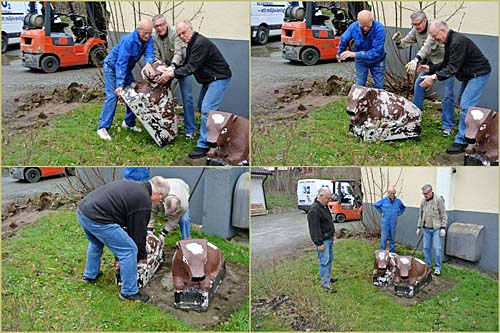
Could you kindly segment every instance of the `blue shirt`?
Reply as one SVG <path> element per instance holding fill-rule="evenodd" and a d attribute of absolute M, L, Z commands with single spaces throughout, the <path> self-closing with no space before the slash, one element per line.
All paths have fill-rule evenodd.
<path fill-rule="evenodd" d="M 150 37 L 146 43 L 140 40 L 137 29 L 133 32 L 122 36 L 118 44 L 114 46 L 114 47 L 110 54 L 106 57 L 105 61 L 115 68 L 116 82 L 116 88 L 123 87 L 125 78 L 133 69 L 136 64 L 143 55 L 145 63 L 154 63 L 154 50 L 152 38 Z"/>
<path fill-rule="evenodd" d="M 147 181 L 150 179 L 150 175 L 149 168 L 147 167 L 127 167 L 123 168 L 123 178 L 127 180 L 142 181 Z"/>
<path fill-rule="evenodd" d="M 354 46 L 351 51 L 356 52 L 355 61 L 363 63 L 367 65 L 372 65 L 385 59 L 386 54 L 384 49 L 385 37 L 385 27 L 379 22 L 374 20 L 371 28 L 367 35 L 365 36 L 362 31 L 359 22 L 355 22 L 349 26 L 349 28 L 342 34 L 340 43 L 338 49 L 337 55 L 339 55 L 346 50 L 349 45 L 350 40 L 354 39 Z"/>
<path fill-rule="evenodd" d="M 396 197 L 392 203 L 389 198 L 390 197 L 385 197 L 380 200 L 374 204 L 374 208 L 380 213 L 383 214 L 382 223 L 397 223 L 397 217 L 404 213 L 406 207 L 400 199 Z"/>

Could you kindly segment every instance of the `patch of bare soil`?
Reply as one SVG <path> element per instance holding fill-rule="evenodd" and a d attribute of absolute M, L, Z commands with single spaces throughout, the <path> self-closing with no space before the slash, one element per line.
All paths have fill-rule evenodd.
<path fill-rule="evenodd" d="M 403 306 L 413 306 L 432 298 L 454 287 L 458 282 L 448 277 L 440 276 L 436 276 L 432 275 L 432 281 L 422 289 L 414 296 L 410 298 L 405 297 L 401 296 L 397 296 L 394 291 L 394 286 L 380 287 L 375 287 L 381 289 L 381 291 L 385 293 L 393 299 L 397 303 Z M 459 300 L 457 296 L 456 298 L 451 300 L 456 302 Z"/>
<path fill-rule="evenodd" d="M 222 323 L 229 321 L 231 313 L 236 311 L 248 300 L 249 292 L 249 279 L 248 266 L 226 262 L 226 273 L 223 281 L 219 289 L 210 303 L 208 310 L 205 312 L 189 311 L 177 309 L 173 307 L 174 297 L 174 293 L 171 269 L 172 265 L 172 257 L 176 248 L 166 248 L 164 255 L 165 262 L 162 263 L 155 275 L 155 276 L 143 290 L 146 294 L 150 296 L 150 302 L 184 322 L 191 326 L 201 329 L 207 329 L 212 328 Z"/>

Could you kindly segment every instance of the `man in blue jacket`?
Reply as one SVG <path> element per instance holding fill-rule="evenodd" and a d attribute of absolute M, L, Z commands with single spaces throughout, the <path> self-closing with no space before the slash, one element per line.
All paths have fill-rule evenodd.
<path fill-rule="evenodd" d="M 139 59 L 144 55 L 144 61 L 146 64 L 143 69 L 151 77 L 154 73 L 152 65 L 154 61 L 154 53 L 153 42 L 151 37 L 152 31 L 152 23 L 150 19 L 145 19 L 140 22 L 138 27 L 134 32 L 124 35 L 108 56 L 104 59 L 104 74 L 106 98 L 104 104 L 99 121 L 97 133 L 100 138 L 104 140 L 110 141 L 111 137 L 107 131 L 111 126 L 115 111 L 118 98 L 123 92 L 123 88 L 131 84 L 134 80 L 132 71 Z M 126 106 L 126 113 L 121 127 L 128 128 L 136 132 L 142 132 L 135 124 L 135 116 L 131 110 Z"/>
<path fill-rule="evenodd" d="M 388 195 L 380 200 L 374 204 L 374 208 L 380 213 L 382 214 L 381 231 L 380 250 L 386 250 L 386 243 L 390 233 L 390 252 L 395 253 L 395 232 L 397 223 L 397 219 L 400 215 L 404 213 L 406 207 L 400 199 L 396 197 L 396 191 L 395 187 L 389 187 L 387 191 Z"/>
<path fill-rule="evenodd" d="M 384 49 L 385 35 L 385 27 L 379 22 L 374 20 L 372 13 L 366 9 L 358 13 L 358 21 L 351 24 L 341 37 L 341 41 L 337 53 L 337 60 L 340 62 L 350 58 L 355 58 L 356 73 L 357 77 L 356 84 L 365 87 L 368 75 L 368 71 L 370 71 L 373 79 L 375 88 L 383 89 L 384 85 L 385 65 L 385 58 L 386 54 Z M 346 50 L 352 38 L 353 44 L 352 50 Z"/>

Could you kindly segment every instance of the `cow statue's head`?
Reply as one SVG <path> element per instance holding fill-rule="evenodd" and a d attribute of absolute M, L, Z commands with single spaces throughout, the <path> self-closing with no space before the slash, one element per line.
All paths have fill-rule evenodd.
<path fill-rule="evenodd" d="M 466 153 L 471 154 L 477 153 L 485 158 L 488 162 L 494 162 L 498 160 L 498 121 L 497 112 L 489 109 L 474 107 L 469 107 L 466 117 L 466 126 L 465 139 L 469 145 L 466 149 Z"/>
<path fill-rule="evenodd" d="M 409 278 L 409 273 L 412 268 L 412 261 L 413 257 L 409 256 L 399 256 L 397 259 L 397 267 L 400 273 L 400 277 L 404 280 Z"/>
<path fill-rule="evenodd" d="M 205 266 L 207 262 L 208 255 L 207 248 L 207 240 L 203 239 L 193 239 L 177 242 L 177 251 L 179 251 L 182 256 L 182 269 L 190 278 L 192 282 L 199 282 L 205 280 Z"/>
<path fill-rule="evenodd" d="M 376 250 L 374 251 L 375 259 L 376 267 L 375 267 L 379 272 L 383 274 L 387 270 L 389 262 L 389 251 L 385 250 Z"/>
<path fill-rule="evenodd" d="M 231 113 L 218 111 L 210 111 L 208 116 L 207 123 L 207 142 L 210 147 L 213 148 L 220 146 L 230 141 L 232 132 L 233 122 L 237 120 L 238 116 Z"/>

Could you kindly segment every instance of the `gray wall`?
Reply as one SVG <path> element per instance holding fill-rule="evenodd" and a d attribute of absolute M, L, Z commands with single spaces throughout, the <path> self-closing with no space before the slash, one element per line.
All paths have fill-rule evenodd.
<path fill-rule="evenodd" d="M 474 42 L 489 61 L 492 69 L 490 77 L 480 100 L 478 106 L 492 109 L 498 112 L 498 36 L 492 36 L 473 34 L 464 34 Z M 394 43 L 391 38 L 395 31 L 395 28 L 391 27 L 386 27 L 387 32 L 385 45 L 387 53 L 387 63 L 392 69 L 397 68 L 403 73 L 404 69 L 400 64 L 395 67 L 394 59 L 392 56 L 392 52 L 388 51 L 391 46 L 390 44 Z M 458 106 L 458 96 L 461 82 L 455 79 L 455 102 Z M 408 60 L 409 47 L 401 51 L 402 57 L 406 63 Z M 419 49 L 418 45 L 414 44 L 412 48 L 412 59 Z M 441 97 L 441 88 L 433 90 Z M 410 29 L 403 29 L 402 34 L 404 36 L 408 33 Z"/>
<path fill-rule="evenodd" d="M 456 222 L 460 222 L 470 224 L 479 224 L 485 226 L 485 238 L 481 253 L 481 258 L 477 265 L 486 270 L 493 272 L 498 272 L 498 214 L 474 212 L 456 210 L 447 212 L 448 220 L 448 225 Z M 396 231 L 396 241 L 414 248 L 418 242 L 418 238 L 416 232 L 419 215 L 419 208 L 408 207 L 403 215 L 399 216 Z M 373 208 L 373 204 L 364 203 L 364 210 L 368 210 Z M 418 251 L 422 251 L 423 245 L 423 239 L 419 246 Z M 442 259 L 446 262 L 446 256 Z M 444 243 L 443 250 L 446 248 Z"/>

